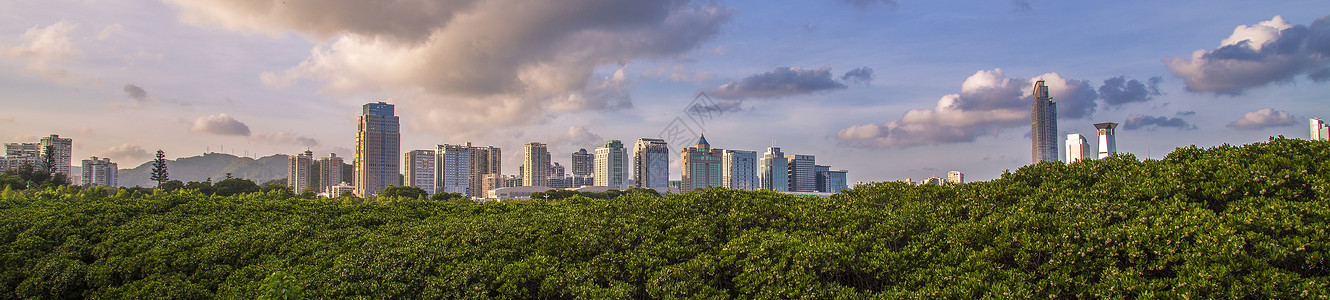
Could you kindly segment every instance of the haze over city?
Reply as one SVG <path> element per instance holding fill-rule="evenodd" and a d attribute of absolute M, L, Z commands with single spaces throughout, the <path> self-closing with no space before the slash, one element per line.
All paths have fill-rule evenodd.
<path fill-rule="evenodd" d="M 627 142 L 660 135 L 702 92 L 710 96 L 716 116 L 696 126 L 716 148 L 761 151 L 774 144 L 788 153 L 816 155 L 818 164 L 848 170 L 849 182 L 917 179 L 960 169 L 969 180 L 987 180 L 1030 163 L 1030 90 L 1036 80 L 1045 80 L 1058 110 L 1058 132 L 1094 135 L 1094 122 L 1117 122 L 1117 150 L 1156 160 L 1175 147 L 1252 143 L 1277 135 L 1306 138 L 1308 117 L 1330 118 L 1330 4 L 1325 1 L 1117 1 L 1098 3 L 1039 1 L 885 1 L 857 0 L 774 3 L 767 1 L 269 1 L 183 0 L 143 1 L 15 1 L 0 3 L 7 16 L 0 25 L 0 140 L 26 143 L 54 133 L 74 140 L 73 158 L 109 157 L 127 169 L 147 161 L 160 148 L 171 158 L 194 156 L 209 151 L 255 156 L 311 151 L 350 157 L 362 104 L 380 101 L 395 104 L 402 127 L 402 151 L 468 142 L 504 148 L 504 174 L 516 174 L 524 143 L 547 142 L 554 161 L 567 164 L 569 153 L 617 139 Z M 678 178 L 679 162 L 675 155 L 669 174 Z"/>

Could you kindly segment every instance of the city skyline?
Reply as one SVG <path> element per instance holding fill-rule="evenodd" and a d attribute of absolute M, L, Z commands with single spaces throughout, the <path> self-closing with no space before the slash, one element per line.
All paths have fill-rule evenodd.
<path fill-rule="evenodd" d="M 1116 122 L 1118 152 L 1158 159 L 1175 147 L 1251 143 L 1278 135 L 1305 139 L 1307 119 L 1330 117 L 1330 86 L 1319 71 L 1330 66 L 1320 44 L 1298 40 L 1325 30 L 1330 5 L 1318 0 L 1263 3 L 1228 1 L 1073 3 L 1023 1 L 987 3 L 840 1 L 774 4 L 754 1 L 631 3 L 567 2 L 568 11 L 537 5 L 520 12 L 539 17 L 514 20 L 503 0 L 457 9 L 391 11 L 352 3 L 342 6 L 313 1 L 285 1 L 290 9 L 243 7 L 227 1 L 18 1 L 0 2 L 0 9 L 17 13 L 0 23 L 0 104 L 0 140 L 30 143 L 50 134 L 73 139 L 72 160 L 102 156 L 129 168 L 148 161 L 157 148 L 171 158 L 188 157 L 223 147 L 235 154 L 296 154 L 310 149 L 320 158 L 334 152 L 353 159 L 356 121 L 362 104 L 382 101 L 399 105 L 402 151 L 470 141 L 514 150 L 531 141 L 547 142 L 550 153 L 568 153 L 616 139 L 658 138 L 672 125 L 687 124 L 690 135 L 705 132 L 719 148 L 759 151 L 775 144 L 790 153 L 817 155 L 818 163 L 849 170 L 849 182 L 901 180 L 960 169 L 971 180 L 987 180 L 1030 163 L 1029 92 L 1035 80 L 1045 80 L 1060 116 L 1055 139 L 1072 133 L 1093 134 L 1095 123 Z M 475 38 L 444 21 L 454 14 L 476 16 L 461 23 L 495 39 L 488 59 L 453 50 Z M 391 30 L 354 22 L 361 11 L 390 17 Z M 670 140 L 669 175 L 680 174 L 678 150 L 689 145 Z M 320 24 L 292 12 L 317 12 L 329 21 Z M 520 163 L 522 151 L 508 151 L 502 159 Z M 1293 64 L 1268 64 L 1240 58 L 1261 57 Z M 517 174 L 518 163 L 508 163 L 501 174 Z M 589 20 L 574 28 L 557 20 Z M 550 36 L 538 44 L 523 33 Z M 567 154 L 557 154 L 551 160 L 569 165 Z M 695 100 L 700 91 L 711 96 L 705 103 Z M 636 15 L 631 21 L 606 17 L 617 15 Z M 366 63 L 355 56 L 380 58 Z"/>

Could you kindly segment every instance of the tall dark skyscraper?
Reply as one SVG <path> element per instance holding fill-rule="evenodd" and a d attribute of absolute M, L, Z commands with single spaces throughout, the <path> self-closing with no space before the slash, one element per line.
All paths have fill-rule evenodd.
<path fill-rule="evenodd" d="M 1056 104 L 1049 95 L 1049 91 L 1043 80 L 1039 80 L 1035 84 L 1033 92 L 1033 101 L 1031 115 L 1032 163 L 1037 163 L 1041 161 L 1059 161 L 1058 151 L 1059 149 L 1058 142 L 1057 115 Z"/>
<path fill-rule="evenodd" d="M 389 185 L 400 185 L 400 134 L 398 117 L 394 115 L 394 106 L 384 102 L 368 103 L 363 106 L 363 115 L 359 117 L 356 150 L 354 161 L 355 191 L 358 196 L 365 197 L 376 195 Z"/>

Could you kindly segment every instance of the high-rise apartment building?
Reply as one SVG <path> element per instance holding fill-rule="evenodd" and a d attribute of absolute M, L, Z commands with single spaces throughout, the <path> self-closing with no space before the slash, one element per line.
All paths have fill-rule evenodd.
<path fill-rule="evenodd" d="M 57 135 L 53 134 L 40 139 L 39 148 L 42 153 L 43 160 L 49 145 L 50 151 L 54 151 L 52 155 L 55 161 L 54 169 L 56 173 L 62 174 L 69 179 L 72 165 L 72 139 L 68 138 L 61 138 Z"/>
<path fill-rule="evenodd" d="M 953 184 L 959 184 L 964 183 L 964 174 L 959 171 L 953 170 L 948 172 L 947 176 L 946 183 Z"/>
<path fill-rule="evenodd" d="M 36 169 L 41 167 L 40 157 L 41 151 L 38 143 L 7 143 L 5 146 L 5 156 L 0 171 L 19 168 L 21 166 L 28 165 Z"/>
<path fill-rule="evenodd" d="M 318 192 L 330 195 L 334 194 L 333 188 L 343 183 L 342 172 L 343 159 L 334 153 L 330 153 L 329 157 L 319 158 L 319 173 Z"/>
<path fill-rule="evenodd" d="M 524 160 L 521 173 L 522 181 L 522 186 L 547 186 L 547 181 L 551 159 L 546 143 L 531 142 L 524 145 Z"/>
<path fill-rule="evenodd" d="M 1319 118 L 1311 118 L 1310 121 L 1310 140 L 1315 141 L 1330 141 L 1330 125 L 1328 125 Z"/>
<path fill-rule="evenodd" d="M 288 156 L 287 187 L 291 189 L 292 193 L 298 194 L 302 193 L 308 189 L 312 174 L 312 165 L 314 160 L 313 153 L 309 150 L 292 156 Z"/>
<path fill-rule="evenodd" d="M 721 186 L 722 174 L 722 166 L 723 150 L 712 148 L 703 136 L 699 137 L 698 141 L 695 145 L 682 149 L 682 173 L 681 192 L 688 192 L 695 189 Z"/>
<path fill-rule="evenodd" d="M 1066 155 L 1065 153 L 1067 163 L 1072 163 L 1090 158 L 1087 155 L 1091 149 L 1086 138 L 1082 135 L 1077 133 L 1068 134 L 1065 143 Z"/>
<path fill-rule="evenodd" d="M 1094 124 L 1097 129 L 1099 137 L 1098 154 L 1098 159 L 1103 159 L 1109 157 L 1117 152 L 1115 136 L 1115 129 L 1119 123 L 1106 122 Z"/>
<path fill-rule="evenodd" d="M 403 175 L 403 186 L 408 186 L 420 188 L 425 191 L 429 196 L 436 193 L 436 185 L 437 155 L 435 150 L 413 150 L 405 153 L 404 156 L 403 166 L 404 170 Z"/>
<path fill-rule="evenodd" d="M 436 183 L 435 191 L 442 193 L 458 193 L 469 196 L 471 194 L 469 190 L 471 186 L 470 179 L 472 175 L 470 168 L 473 164 L 470 160 L 472 156 L 471 147 L 467 145 L 450 145 L 446 144 L 437 146 Z"/>
<path fill-rule="evenodd" d="M 799 155 L 791 154 L 786 156 L 787 162 L 788 183 L 789 191 L 794 192 L 817 192 L 817 187 L 816 183 L 815 158 L 813 155 Z"/>
<path fill-rule="evenodd" d="M 356 154 L 353 161 L 355 194 L 361 197 L 368 197 L 376 195 L 389 185 L 397 185 L 400 178 L 400 137 L 399 118 L 394 114 L 394 105 L 383 102 L 365 104 L 362 108 L 363 114 L 359 118 L 356 145 Z"/>
<path fill-rule="evenodd" d="M 1032 159 L 1035 164 L 1041 161 L 1058 161 L 1058 144 L 1057 113 L 1056 104 L 1049 95 L 1049 91 L 1043 80 L 1035 82 L 1033 93 L 1034 98 L 1031 113 Z"/>
<path fill-rule="evenodd" d="M 627 152 L 621 141 L 617 140 L 612 140 L 595 149 L 594 171 L 593 175 L 596 186 L 605 186 L 617 189 L 627 189 L 627 185 L 629 164 Z"/>
<path fill-rule="evenodd" d="M 567 177 L 566 168 L 557 162 L 553 162 L 550 167 L 548 176 L 546 180 L 547 182 L 547 186 L 553 189 L 557 189 L 570 188 L 570 179 Z"/>
<path fill-rule="evenodd" d="M 667 144 L 663 139 L 645 138 L 639 138 L 636 143 L 634 148 L 633 169 L 633 181 L 635 187 L 654 188 L 659 188 L 663 189 L 668 188 L 669 174 L 669 149 Z"/>
<path fill-rule="evenodd" d="M 594 154 L 589 152 L 585 149 L 578 149 L 580 150 L 571 154 L 571 168 L 572 177 L 570 187 L 576 187 L 589 186 L 594 185 L 594 168 L 593 164 L 594 158 Z"/>
<path fill-rule="evenodd" d="M 746 190 L 754 190 L 759 188 L 757 173 L 757 153 L 754 151 L 740 150 L 723 150 L 722 157 L 722 186 L 728 188 Z"/>
<path fill-rule="evenodd" d="M 760 188 L 783 192 L 789 191 L 788 161 L 780 148 L 772 146 L 768 148 L 759 162 L 758 169 L 758 175 L 760 182 Z"/>
<path fill-rule="evenodd" d="M 111 162 L 109 158 L 98 158 L 94 156 L 89 159 L 82 160 L 81 169 L 82 169 L 81 182 L 83 186 L 108 186 L 113 187 L 117 186 L 117 175 L 118 169 L 116 163 Z"/>
<path fill-rule="evenodd" d="M 468 196 L 474 198 L 485 198 L 488 190 L 484 186 L 484 176 L 487 174 L 501 174 L 502 168 L 501 160 L 502 156 L 501 149 L 493 146 L 479 147 L 473 147 L 469 141 L 466 145 L 470 150 L 470 170 Z"/>

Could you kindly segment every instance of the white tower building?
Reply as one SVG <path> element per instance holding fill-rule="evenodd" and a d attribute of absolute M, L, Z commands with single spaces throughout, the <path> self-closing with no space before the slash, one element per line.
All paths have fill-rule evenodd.
<path fill-rule="evenodd" d="M 1115 129 L 1119 123 L 1106 122 L 1104 123 L 1093 124 L 1098 130 L 1099 137 L 1098 154 L 1098 159 L 1104 159 L 1113 154 L 1117 153 L 1115 135 Z"/>
<path fill-rule="evenodd" d="M 1071 134 L 1068 134 L 1065 143 L 1066 159 L 1068 163 L 1072 163 L 1089 158 L 1087 155 L 1091 148 L 1086 138 L 1082 135 L 1078 133 Z"/>

